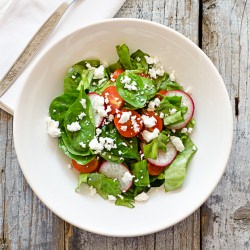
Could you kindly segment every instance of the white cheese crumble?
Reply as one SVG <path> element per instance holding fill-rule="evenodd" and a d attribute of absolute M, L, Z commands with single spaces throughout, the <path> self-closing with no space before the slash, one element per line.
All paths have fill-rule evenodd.
<path fill-rule="evenodd" d="M 129 76 L 123 76 L 125 77 L 121 77 L 120 82 L 121 80 L 121 83 L 125 84 L 129 84 L 131 82 L 131 78 L 127 77 Z"/>
<path fill-rule="evenodd" d="M 171 115 L 176 113 L 177 110 L 174 108 L 173 108 L 169 110 L 169 112 Z"/>
<path fill-rule="evenodd" d="M 158 131 L 160 130 L 156 128 L 152 131 L 154 132 L 152 132 L 145 130 L 142 132 L 142 136 L 145 141 L 149 142 L 156 138 L 157 137 L 158 137 L 160 131 Z"/>
<path fill-rule="evenodd" d="M 175 75 L 175 71 L 172 71 L 169 76 L 169 78 L 171 81 L 175 81 L 176 79 Z"/>
<path fill-rule="evenodd" d="M 159 98 L 155 98 L 154 100 L 149 102 L 148 107 L 150 109 L 154 110 L 156 106 L 157 108 L 159 106 L 161 101 L 160 100 Z"/>
<path fill-rule="evenodd" d="M 92 186 L 89 187 L 90 196 L 93 197 L 95 196 L 97 192 L 95 188 Z"/>
<path fill-rule="evenodd" d="M 193 131 L 193 128 L 191 127 L 190 128 L 189 127 L 187 131 L 190 135 Z"/>
<path fill-rule="evenodd" d="M 130 111 L 126 112 L 122 112 L 122 114 L 118 122 L 119 123 L 123 124 L 127 122 L 129 120 L 132 113 L 133 112 Z"/>
<path fill-rule="evenodd" d="M 164 113 L 162 112 L 160 112 L 160 118 L 163 119 L 164 117 Z"/>
<path fill-rule="evenodd" d="M 104 67 L 105 66 L 101 65 L 97 68 L 95 68 L 94 73 L 93 79 L 100 79 L 104 78 L 105 74 L 104 71 Z"/>
<path fill-rule="evenodd" d="M 136 82 L 134 80 L 133 82 L 129 84 L 127 82 L 124 86 L 124 88 L 130 90 L 134 90 L 134 91 L 138 90 L 136 86 L 137 86 Z"/>
<path fill-rule="evenodd" d="M 116 201 L 116 197 L 112 195 L 108 195 L 108 200 L 112 201 Z"/>
<path fill-rule="evenodd" d="M 73 132 L 79 131 L 81 128 L 81 127 L 78 121 L 74 122 L 70 124 L 67 125 L 67 130 Z"/>
<path fill-rule="evenodd" d="M 59 137 L 61 136 L 61 132 L 59 126 L 59 121 L 54 121 L 56 120 L 51 119 L 51 117 L 48 117 L 47 120 L 47 133 L 52 137 Z"/>
<path fill-rule="evenodd" d="M 80 101 L 80 102 L 82 105 L 83 109 L 86 109 L 86 99 L 82 98 Z"/>
<path fill-rule="evenodd" d="M 72 169 L 72 165 L 70 164 L 68 164 L 68 168 L 71 169 Z"/>
<path fill-rule="evenodd" d="M 108 116 L 107 115 L 107 111 L 105 110 L 104 101 L 104 97 L 99 95 L 93 95 L 91 99 L 90 98 L 92 106 L 95 113 L 96 113 L 102 117 Z"/>
<path fill-rule="evenodd" d="M 159 61 L 158 57 L 154 57 L 144 56 L 144 58 L 145 58 L 147 63 L 150 64 L 155 64 L 159 63 Z"/>
<path fill-rule="evenodd" d="M 184 127 L 184 128 L 181 129 L 181 133 L 187 133 L 188 129 Z"/>
<path fill-rule="evenodd" d="M 96 129 L 96 134 L 97 136 L 101 134 L 100 133 L 103 131 L 99 128 Z"/>
<path fill-rule="evenodd" d="M 83 117 L 87 115 L 83 112 L 81 112 L 78 116 L 78 117 L 81 121 Z"/>
<path fill-rule="evenodd" d="M 197 150 L 197 147 L 194 145 L 192 148 L 193 151 Z"/>
<path fill-rule="evenodd" d="M 86 144 L 85 144 L 82 142 L 79 143 L 79 144 L 82 148 L 86 148 Z"/>
<path fill-rule="evenodd" d="M 123 131 L 127 131 L 127 126 L 121 126 L 120 130 L 121 129 Z"/>
<path fill-rule="evenodd" d="M 154 116 L 150 116 L 152 117 L 145 115 L 140 116 L 142 117 L 143 122 L 146 127 L 150 128 L 156 125 L 157 120 L 156 120 Z"/>
<path fill-rule="evenodd" d="M 170 136 L 170 140 L 175 147 L 177 151 L 182 152 L 185 148 L 180 138 L 175 136 Z"/>
<path fill-rule="evenodd" d="M 103 144 L 98 142 L 97 138 L 96 137 L 92 139 L 89 143 L 89 147 L 92 151 L 93 149 L 96 154 L 97 154 L 101 152 L 104 148 Z"/>
<path fill-rule="evenodd" d="M 135 197 L 135 201 L 140 202 L 147 201 L 149 199 L 149 195 L 147 193 L 143 192 L 141 193 Z"/>
<path fill-rule="evenodd" d="M 133 129 L 135 132 L 139 132 L 140 130 L 138 123 L 136 121 L 136 116 L 132 116 L 131 119 L 132 124 L 133 128 Z"/>

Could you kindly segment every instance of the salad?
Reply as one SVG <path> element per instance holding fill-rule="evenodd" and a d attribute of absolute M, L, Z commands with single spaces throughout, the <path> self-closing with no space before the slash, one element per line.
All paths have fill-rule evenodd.
<path fill-rule="evenodd" d="M 190 160 L 197 150 L 195 145 L 190 138 L 195 122 L 193 118 L 194 110 L 194 102 L 188 93 L 184 91 L 183 87 L 175 81 L 175 76 L 173 72 L 169 74 L 165 72 L 157 57 L 152 57 L 139 49 L 130 55 L 128 46 L 125 44 L 116 46 L 119 61 L 105 67 L 99 60 L 86 60 L 78 62 L 68 69 L 64 79 L 64 93 L 53 100 L 49 106 L 48 133 L 53 137 L 58 137 L 58 147 L 72 160 L 72 165 L 79 173 L 77 191 L 82 183 L 88 184 L 91 194 L 97 193 L 105 199 L 115 201 L 115 204 L 121 206 L 134 207 L 135 201 L 145 201 L 149 197 L 147 193 L 151 188 L 163 186 L 166 192 L 179 188 L 183 183 Z"/>

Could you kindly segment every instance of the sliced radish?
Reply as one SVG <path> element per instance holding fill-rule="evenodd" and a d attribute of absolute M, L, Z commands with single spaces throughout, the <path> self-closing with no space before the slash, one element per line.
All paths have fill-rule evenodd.
<path fill-rule="evenodd" d="M 94 111 L 94 119 L 95 125 L 96 127 L 100 127 L 102 124 L 106 115 L 104 102 L 104 98 L 100 95 L 94 92 L 92 92 L 88 94 L 88 96 L 89 98 Z"/>
<path fill-rule="evenodd" d="M 148 158 L 147 160 L 152 164 L 159 167 L 165 167 L 171 164 L 175 158 L 177 154 L 177 151 L 173 144 L 170 142 L 169 141 L 166 145 L 166 149 L 167 149 L 166 153 L 159 149 L 158 151 L 157 158 L 155 159 Z M 141 147 L 143 150 L 143 143 Z"/>
<path fill-rule="evenodd" d="M 107 177 L 109 178 L 116 179 L 119 181 L 120 189 L 124 192 L 126 192 L 132 185 L 133 181 L 133 177 L 130 172 L 128 168 L 124 165 L 123 164 L 106 161 L 101 165 L 99 172 L 103 174 Z"/>
<path fill-rule="evenodd" d="M 193 116 L 195 107 L 192 98 L 186 93 L 180 90 L 171 90 L 166 93 L 165 96 L 181 96 L 182 98 L 182 106 L 187 106 L 188 108 L 187 112 L 184 116 L 184 121 L 177 124 L 167 126 L 168 128 L 173 129 L 180 129 L 185 127 L 189 122 Z"/>

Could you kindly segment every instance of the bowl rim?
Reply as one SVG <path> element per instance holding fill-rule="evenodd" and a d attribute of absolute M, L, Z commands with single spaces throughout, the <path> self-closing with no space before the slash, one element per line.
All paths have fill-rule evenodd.
<path fill-rule="evenodd" d="M 227 166 L 232 148 L 233 136 L 233 114 L 230 99 L 226 87 L 222 78 L 217 69 L 210 59 L 201 48 L 200 48 L 192 41 L 177 31 L 167 26 L 151 21 L 141 19 L 133 18 L 110 18 L 103 20 L 94 22 L 90 24 L 81 27 L 63 36 L 57 40 L 49 46 L 40 54 L 31 68 L 28 75 L 26 76 L 25 83 L 18 98 L 16 111 L 15 109 L 14 114 L 13 129 L 14 141 L 14 145 L 18 161 L 23 174 L 26 180 L 30 186 L 32 190 L 47 208 L 59 217 L 72 225 L 84 230 L 101 235 L 107 236 L 118 237 L 133 237 L 151 234 L 155 233 L 170 227 L 178 223 L 186 218 L 196 211 L 208 198 L 212 193 L 217 186 Z M 224 91 L 227 95 L 227 101 L 226 105 L 229 109 L 230 106 L 230 123 L 228 129 L 230 131 L 230 136 L 229 140 L 230 144 L 227 145 L 227 149 L 224 157 L 224 161 L 223 165 L 217 175 L 216 181 L 214 181 L 213 188 L 206 192 L 206 195 L 199 201 L 199 205 L 195 206 L 183 215 L 178 217 L 178 219 L 164 227 L 164 225 L 156 230 L 154 229 L 147 228 L 142 232 L 135 233 L 131 234 L 129 232 L 125 234 L 117 234 L 109 233 L 97 229 L 95 230 L 84 227 L 81 223 L 73 223 L 67 219 L 61 211 L 56 211 L 51 205 L 46 203 L 43 196 L 42 197 L 38 191 L 37 193 L 36 187 L 27 179 L 26 172 L 22 167 L 24 163 L 20 157 L 20 152 L 17 139 L 18 121 L 21 117 L 19 117 L 19 103 L 21 102 L 22 96 L 25 91 L 25 87 L 33 71 L 33 70 L 43 57 L 55 47 L 63 40 L 68 38 L 78 32 L 85 29 L 91 29 L 89 28 L 112 23 L 122 23 L 120 22 L 140 23 L 165 30 L 174 34 L 186 42 L 196 50 L 198 50 L 209 65 L 215 74 L 218 79 L 218 84 L 220 84 Z"/>

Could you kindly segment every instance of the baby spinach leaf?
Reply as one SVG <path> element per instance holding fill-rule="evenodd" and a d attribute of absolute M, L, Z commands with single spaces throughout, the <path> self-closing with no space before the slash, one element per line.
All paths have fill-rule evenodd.
<path fill-rule="evenodd" d="M 155 86 L 154 80 L 150 79 L 151 78 L 142 77 L 141 78 L 143 82 L 144 90 L 146 94 L 147 100 L 150 100 L 151 99 L 156 95 L 157 91 L 156 87 Z"/>
<path fill-rule="evenodd" d="M 85 155 L 87 156 L 76 155 L 72 154 L 65 145 L 62 138 L 59 138 L 59 147 L 64 153 L 66 155 L 70 158 L 74 160 L 78 163 L 84 165 L 88 163 L 96 157 L 95 155 Z"/>
<path fill-rule="evenodd" d="M 182 90 L 183 92 L 183 87 L 181 85 L 174 81 L 171 81 L 167 76 L 166 79 L 161 82 L 160 82 L 159 86 L 159 90 L 164 90 L 168 91 L 173 90 Z"/>
<path fill-rule="evenodd" d="M 71 91 L 73 92 L 66 93 L 55 98 L 51 103 L 49 109 L 50 116 L 53 120 L 58 121 L 59 121 L 60 126 L 62 126 L 66 111 L 67 111 L 70 106 L 74 103 L 77 98 L 79 94 L 79 92 L 77 91 Z"/>
<path fill-rule="evenodd" d="M 164 118 L 164 125 L 166 126 L 176 124 L 184 121 L 184 119 L 181 111 L 179 111 L 175 113 Z"/>
<path fill-rule="evenodd" d="M 145 91 L 143 82 L 141 77 L 137 75 L 132 73 L 129 71 L 125 71 L 125 72 L 119 75 L 116 82 L 116 87 L 118 92 L 124 100 L 132 106 L 136 108 L 141 108 L 145 106 L 146 104 L 147 98 L 147 94 Z M 133 81 L 136 85 L 136 90 L 130 90 L 126 88 L 126 84 L 122 83 L 124 77 L 127 77 L 132 80 L 129 82 L 133 83 Z"/>
<path fill-rule="evenodd" d="M 174 190 L 178 188 L 182 185 L 185 178 L 186 174 L 187 167 L 192 157 L 195 153 L 197 150 L 196 146 L 194 144 L 191 139 L 187 136 L 186 136 L 182 138 L 182 139 L 185 149 L 181 152 L 179 152 L 179 153 L 175 159 L 168 168 L 164 171 L 165 179 L 164 185 L 166 193 L 168 191 Z"/>
<path fill-rule="evenodd" d="M 81 143 L 88 145 L 89 141 L 93 139 L 95 134 L 95 127 L 93 119 L 92 111 L 92 107 L 89 99 L 84 90 L 82 89 L 80 92 L 79 96 L 75 102 L 71 105 L 66 113 L 64 123 L 65 128 L 67 136 L 69 140 L 69 142 L 75 150 L 79 152 L 84 153 L 88 152 L 89 149 L 88 146 L 84 148 L 81 145 Z M 81 129 L 77 131 L 68 131 L 67 126 L 72 124 L 74 122 L 78 122 L 79 126 L 80 124 Z M 86 108 L 83 108 L 83 106 L 81 103 L 82 98 L 86 100 Z M 81 120 L 78 116 L 84 111 L 85 115 Z"/>
<path fill-rule="evenodd" d="M 148 72 L 148 64 L 145 58 L 145 56 L 147 56 L 149 55 L 145 53 L 139 49 L 140 50 L 135 51 L 132 55 L 131 53 L 131 58 L 133 59 L 132 63 L 135 69 L 143 69 L 143 72 L 146 73 Z"/>

